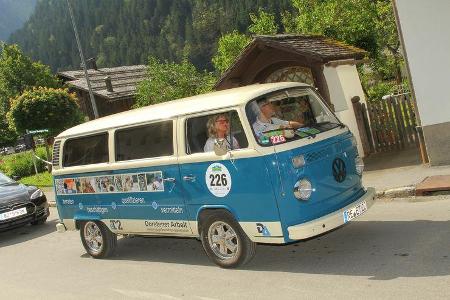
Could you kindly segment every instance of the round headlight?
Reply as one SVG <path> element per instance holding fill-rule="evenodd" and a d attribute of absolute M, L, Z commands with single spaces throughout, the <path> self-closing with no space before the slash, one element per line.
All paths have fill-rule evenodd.
<path fill-rule="evenodd" d="M 312 185 L 310 181 L 306 179 L 300 179 L 294 186 L 294 194 L 297 199 L 302 200 L 308 200 L 311 196 L 313 190 Z"/>
<path fill-rule="evenodd" d="M 364 168 L 364 163 L 362 159 L 358 155 L 355 159 L 355 163 L 356 169 L 357 174 L 361 176 L 363 172 Z"/>

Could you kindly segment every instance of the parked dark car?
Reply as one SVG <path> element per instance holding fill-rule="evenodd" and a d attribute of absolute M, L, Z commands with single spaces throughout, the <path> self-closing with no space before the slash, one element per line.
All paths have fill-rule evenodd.
<path fill-rule="evenodd" d="M 42 191 L 36 187 L 32 186 L 27 186 L 17 182 L 0 172 L 0 231 L 28 224 L 36 225 L 45 223 L 49 214 L 49 206 L 46 197 Z"/>

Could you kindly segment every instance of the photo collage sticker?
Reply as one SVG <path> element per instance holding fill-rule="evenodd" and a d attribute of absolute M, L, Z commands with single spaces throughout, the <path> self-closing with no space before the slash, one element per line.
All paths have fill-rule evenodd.
<path fill-rule="evenodd" d="M 155 172 L 126 174 L 103 176 L 96 176 L 72 178 L 56 179 L 55 182 L 56 191 L 58 195 L 69 194 L 83 194 L 106 193 L 140 192 L 164 192 L 164 183 L 161 170 Z"/>

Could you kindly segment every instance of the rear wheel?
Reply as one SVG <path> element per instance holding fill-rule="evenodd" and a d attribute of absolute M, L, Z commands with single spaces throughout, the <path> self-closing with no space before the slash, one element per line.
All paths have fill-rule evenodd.
<path fill-rule="evenodd" d="M 116 247 L 117 239 L 117 235 L 111 232 L 102 222 L 98 221 L 87 221 L 82 224 L 80 230 L 80 234 L 83 245 L 86 250 L 88 254 L 94 258 L 105 258 L 111 255 L 114 251 Z"/>
<path fill-rule="evenodd" d="M 201 240 L 205 251 L 212 261 L 221 267 L 226 268 L 233 268 L 247 263 L 253 258 L 256 248 L 256 244 L 249 239 L 240 226 L 228 213 L 220 212 L 209 215 L 202 224 L 201 235 Z"/>

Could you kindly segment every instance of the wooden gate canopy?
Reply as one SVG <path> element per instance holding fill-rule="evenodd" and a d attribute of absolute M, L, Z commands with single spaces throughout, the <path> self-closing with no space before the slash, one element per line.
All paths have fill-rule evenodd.
<path fill-rule="evenodd" d="M 297 66 L 309 68 L 314 78 L 314 84 L 325 99 L 329 102 L 329 95 L 326 83 L 323 74 L 323 66 L 328 63 L 335 61 L 348 60 L 354 61 L 364 59 L 367 55 L 366 51 L 346 44 L 342 42 L 326 37 L 318 35 L 261 35 L 255 37 L 245 49 L 241 53 L 230 68 L 226 70 L 216 84 L 215 89 L 220 90 L 257 83 L 262 83 L 275 71 L 283 68 Z"/>

